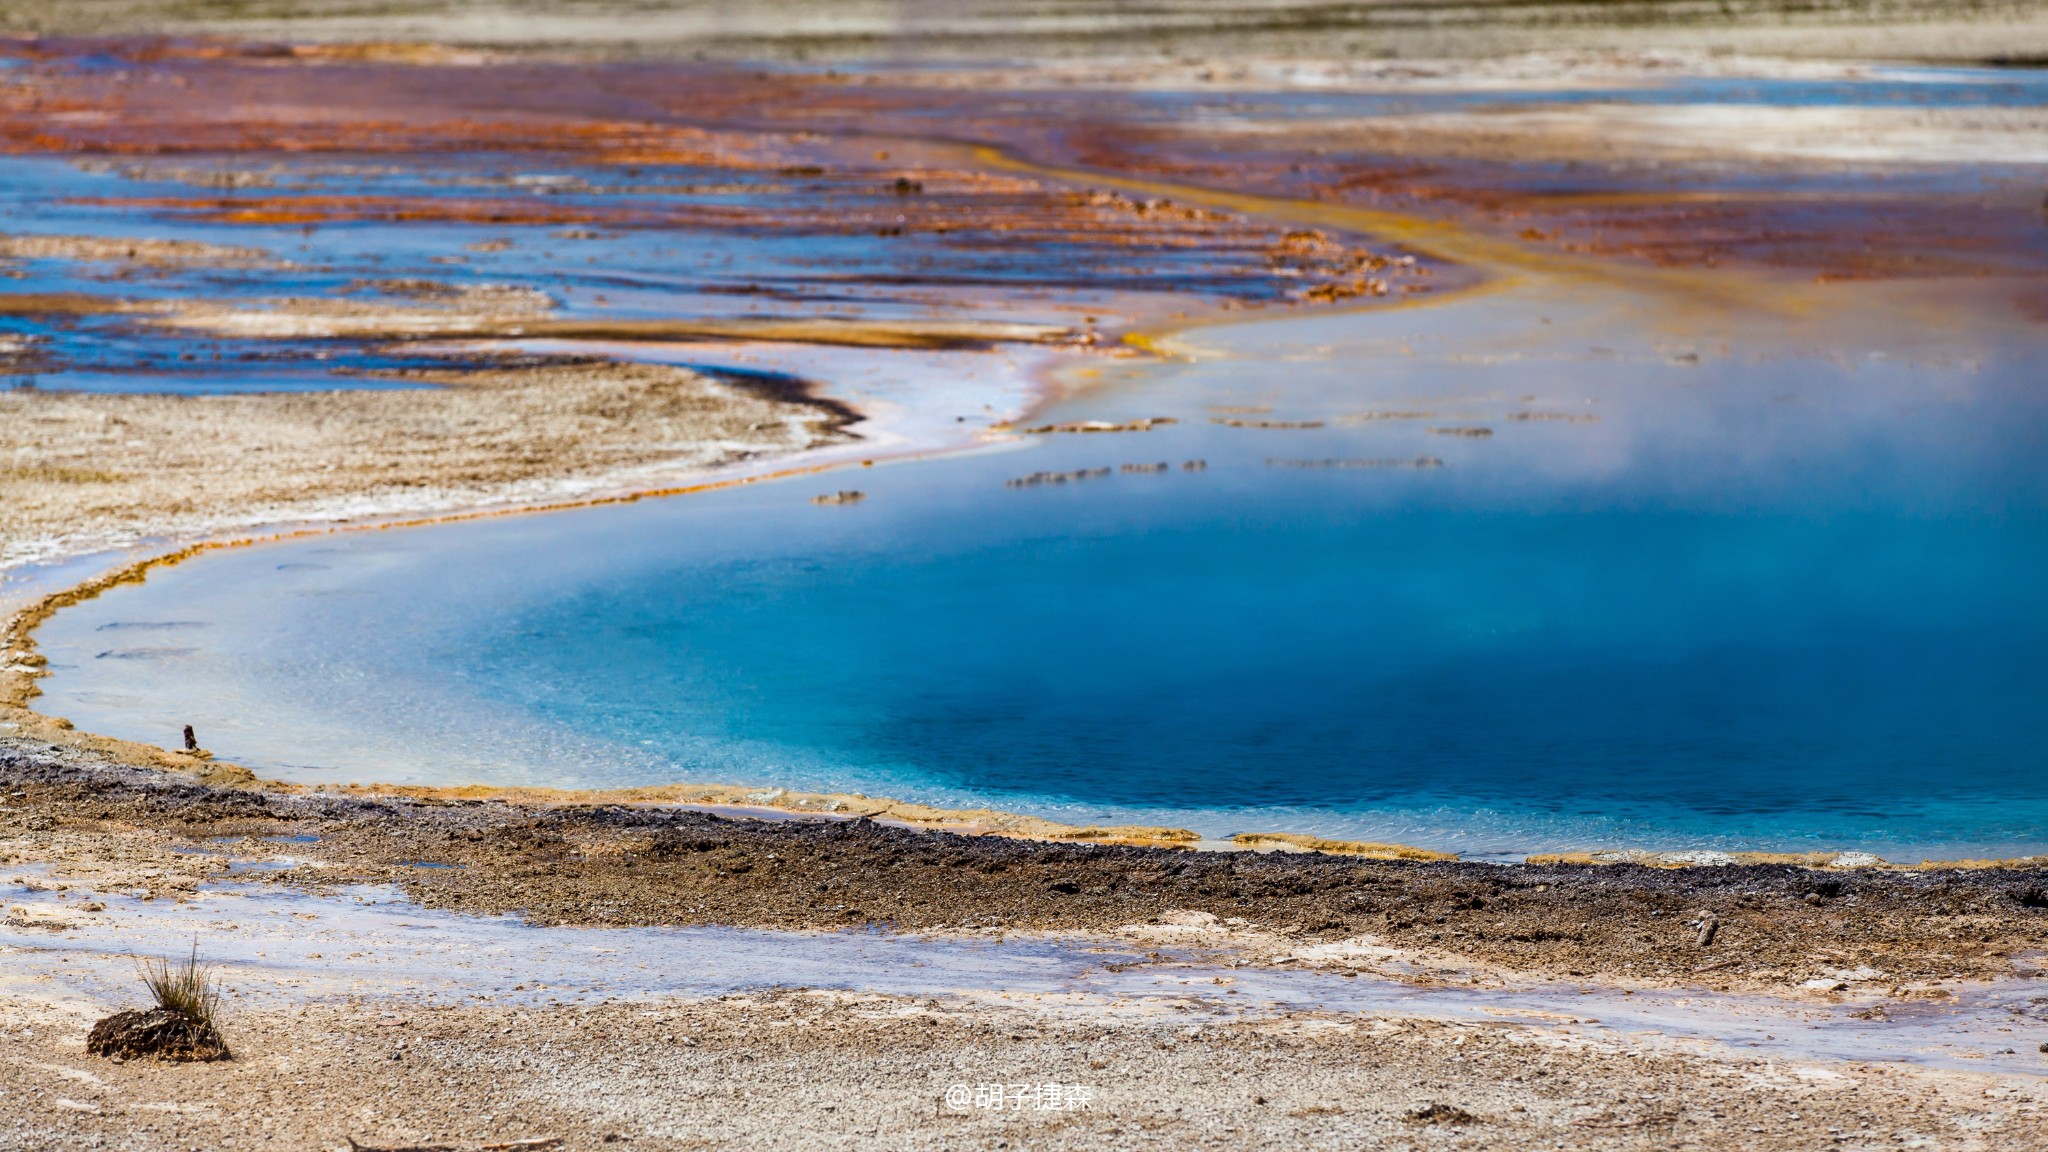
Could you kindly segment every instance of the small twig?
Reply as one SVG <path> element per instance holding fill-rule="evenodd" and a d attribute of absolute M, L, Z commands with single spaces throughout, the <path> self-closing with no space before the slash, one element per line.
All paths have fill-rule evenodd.
<path fill-rule="evenodd" d="M 505 1140 L 496 1144 L 392 1144 L 388 1147 L 381 1144 L 359 1144 L 353 1136 L 343 1136 L 352 1152 L 538 1152 L 544 1148 L 561 1148 L 561 1138 L 557 1136 L 525 1136 L 519 1140 Z"/>
<path fill-rule="evenodd" d="M 1676 1114 L 1653 1114 L 1633 1119 L 1618 1119 L 1611 1116 L 1587 1118 L 1573 1121 L 1573 1125 L 1578 1127 L 1604 1129 L 1618 1129 L 1642 1127 L 1657 1124 L 1674 1123 L 1677 1119 Z"/>

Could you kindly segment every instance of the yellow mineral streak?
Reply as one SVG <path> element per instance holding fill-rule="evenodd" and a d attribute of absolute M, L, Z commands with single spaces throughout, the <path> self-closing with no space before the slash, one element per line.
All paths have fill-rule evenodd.
<path fill-rule="evenodd" d="M 1434 860 L 1456 860 L 1458 855 L 1402 844 L 1329 839 L 1301 833 L 1266 832 L 1262 833 L 1239 833 L 1232 837 L 1233 843 L 1242 848 L 1294 850 L 1376 859 L 1429 861 Z"/>

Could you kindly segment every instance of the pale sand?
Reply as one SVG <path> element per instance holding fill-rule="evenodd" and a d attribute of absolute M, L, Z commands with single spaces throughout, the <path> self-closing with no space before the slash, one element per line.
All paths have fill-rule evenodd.
<path fill-rule="evenodd" d="M 0 567 L 122 548 L 147 540 L 192 539 L 274 524 L 552 502 L 618 489 L 651 488 L 746 458 L 807 448 L 838 439 L 843 418 L 815 404 L 757 396 L 682 368 L 597 362 L 427 373 L 417 381 L 433 388 L 195 396 L 102 394 L 19 390 L 0 393 Z"/>
<path fill-rule="evenodd" d="M 339 1149 L 349 1137 L 380 1147 L 446 1142 L 459 1147 L 545 1136 L 565 1137 L 567 1148 L 1174 1148 L 1773 1149 L 1801 1147 L 2026 1151 L 2048 1147 L 2040 1080 L 1662 1052 L 1578 1039 L 1539 1026 L 1289 1014 L 1226 1024 L 1172 1011 L 1119 1018 L 1049 1005 L 786 991 L 711 1000 L 526 1007 L 411 1007 L 395 1001 L 235 1011 L 226 1028 L 238 1059 L 218 1065 L 117 1064 L 83 1054 L 82 1037 L 95 1015 L 115 1006 L 13 991 L 0 995 L 0 1147 Z M 947 1107 L 950 1086 L 1079 1086 L 1091 1097 L 1085 1109 Z"/>
<path fill-rule="evenodd" d="M 1925 166 L 1968 164 L 2048 164 L 2048 111 L 2041 108 L 1758 107 L 1753 105 L 1592 103 L 1530 109 L 1495 108 L 1464 112 L 1381 116 L 1357 120 L 1315 120 L 1293 124 L 1215 119 L 1201 125 L 1203 134 L 1246 135 L 1309 146 L 1365 149 L 1372 152 L 1528 162 L 1707 160 L 1788 161 Z"/>
<path fill-rule="evenodd" d="M 1306 0 L 1187 0 L 1171 5 L 1060 4 L 1045 0 L 981 0 L 952 4 L 882 0 L 773 0 L 744 4 L 680 0 L 551 0 L 423 0 L 397 7 L 354 0 L 275 0 L 258 5 L 229 0 L 12 0 L 0 14 L 0 30 L 61 34 L 206 33 L 310 44 L 329 42 L 328 56 L 442 63 L 484 59 L 484 50 L 546 48 L 619 55 L 790 59 L 1048 59 L 1117 56 L 1355 58 L 1467 58 L 1539 51 L 1743 53 L 1774 56 L 1965 61 L 2048 57 L 2048 10 L 2038 0 L 1893 2 L 1862 0 L 1819 6 L 1776 0 L 1624 0 L 1616 3 L 1393 0 L 1333 5 Z"/>
<path fill-rule="evenodd" d="M 291 265 L 258 248 L 189 241 L 91 236 L 41 235 L 0 235 L 0 261 L 57 260 L 122 264 L 140 267 L 285 268 Z"/>

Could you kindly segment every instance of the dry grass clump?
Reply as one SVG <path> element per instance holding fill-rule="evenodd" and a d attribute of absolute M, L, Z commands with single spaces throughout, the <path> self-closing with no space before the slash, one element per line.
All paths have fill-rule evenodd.
<path fill-rule="evenodd" d="M 198 962 L 196 940 L 192 951 L 182 963 L 163 958 L 142 963 L 140 977 L 155 1001 L 154 1009 L 121 1011 L 96 1023 L 87 1039 L 87 1051 L 119 1061 L 147 1057 L 176 1061 L 210 1061 L 230 1058 L 230 1053 L 216 1026 L 220 1000 L 220 988 L 210 969 Z"/>
<path fill-rule="evenodd" d="M 142 964 L 141 979 L 152 995 L 158 1008 L 181 1015 L 198 1025 L 210 1029 L 215 1026 L 220 996 L 219 986 L 210 968 L 198 963 L 196 939 L 192 951 L 184 961 L 175 963 L 167 958 L 159 958 Z"/>

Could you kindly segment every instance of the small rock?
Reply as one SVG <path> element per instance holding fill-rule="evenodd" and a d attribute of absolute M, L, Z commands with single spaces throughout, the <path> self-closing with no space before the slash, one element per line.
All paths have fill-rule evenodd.
<path fill-rule="evenodd" d="M 1480 1118 L 1458 1107 L 1438 1102 L 1433 1102 L 1420 1108 L 1408 1112 L 1404 1117 L 1404 1121 L 1413 1125 L 1426 1125 L 1465 1126 L 1481 1123 Z"/>

